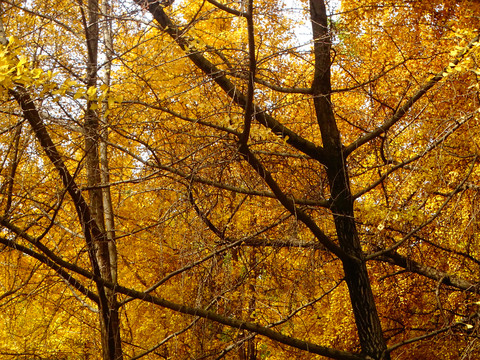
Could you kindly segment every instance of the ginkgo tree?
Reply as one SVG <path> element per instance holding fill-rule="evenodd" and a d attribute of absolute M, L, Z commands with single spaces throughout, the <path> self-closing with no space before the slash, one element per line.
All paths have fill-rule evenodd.
<path fill-rule="evenodd" d="M 479 201 L 479 3 L 474 1 L 397 2 L 362 0 L 330 4 L 321 0 L 282 2 L 266 0 L 224 1 L 208 0 L 110 2 L 94 0 L 72 1 L 2 1 L 0 36 L 0 78 L 2 109 L 0 113 L 0 234 L 2 270 L 0 274 L 0 353 L 4 358 L 75 359 L 276 359 L 293 358 L 372 359 L 450 359 L 478 357 L 479 303 L 478 295 Z"/>

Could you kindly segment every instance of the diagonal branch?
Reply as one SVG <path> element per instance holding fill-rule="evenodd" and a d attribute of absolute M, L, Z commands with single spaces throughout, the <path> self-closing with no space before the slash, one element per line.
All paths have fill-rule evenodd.
<path fill-rule="evenodd" d="M 0 236 L 0 243 L 6 246 L 19 251 L 36 259 L 42 263 L 46 265 L 52 269 L 63 279 L 71 286 L 75 289 L 79 291 L 97 304 L 99 303 L 99 299 L 98 295 L 87 289 L 80 281 L 75 278 L 65 270 L 62 265 L 65 263 L 63 260 L 61 266 L 54 257 L 52 260 L 49 255 L 45 255 L 35 251 L 30 248 L 14 242 L 13 240 L 10 240 Z M 75 267 L 77 266 L 71 264 Z M 84 274 L 86 273 L 82 271 Z M 79 270 L 80 268 L 76 269 Z"/>
<path fill-rule="evenodd" d="M 206 0 L 210 3 L 220 9 L 226 12 L 239 17 L 247 17 L 247 15 L 245 12 L 236 10 L 229 7 L 215 0 Z"/>
<path fill-rule="evenodd" d="M 387 253 L 394 251 L 402 245 L 416 233 L 431 223 L 441 214 L 443 210 L 449 203 L 454 196 L 454 195 L 458 193 L 458 190 L 462 188 L 474 169 L 477 157 L 475 157 L 470 168 L 469 172 L 461 183 L 457 187 L 444 201 L 435 213 L 428 219 L 421 224 L 410 231 L 400 240 L 394 244 L 387 248 L 376 252 L 367 256 L 365 260 L 369 260 Z"/>
<path fill-rule="evenodd" d="M 294 94 L 312 94 L 312 89 L 310 88 L 296 87 L 291 87 L 281 86 L 273 84 L 268 81 L 255 76 L 254 81 L 258 84 L 262 85 L 270 89 L 281 93 Z M 244 75 L 240 73 L 232 73 L 231 76 L 237 78 L 246 80 L 248 78 Z"/>
<path fill-rule="evenodd" d="M 129 150 L 115 143 L 108 142 L 109 145 L 131 156 L 143 164 L 166 171 L 179 176 L 183 178 L 194 182 L 212 186 L 217 188 L 242 194 L 271 198 L 276 199 L 276 195 L 273 193 L 268 191 L 254 190 L 227 184 L 203 177 L 186 173 L 171 166 L 161 164 L 158 162 L 154 163 L 143 159 Z M 310 206 L 317 206 L 327 208 L 330 206 L 330 201 L 325 199 L 313 200 L 302 198 L 292 198 L 295 204 Z"/>
<path fill-rule="evenodd" d="M 429 152 L 433 150 L 443 143 L 451 135 L 460 127 L 475 116 L 475 114 L 480 112 L 480 107 L 473 112 L 457 121 L 448 129 L 444 130 L 444 134 L 440 137 L 434 141 L 429 144 L 423 152 L 416 155 L 400 163 L 396 164 L 378 179 L 370 185 L 354 194 L 352 198 L 356 199 L 369 192 L 382 183 L 383 183 L 386 178 L 397 170 L 403 168 L 407 165 L 413 162 L 422 158 Z"/>
<path fill-rule="evenodd" d="M 268 185 L 279 201 L 289 212 L 305 224 L 315 236 L 322 245 L 334 254 L 341 259 L 346 259 L 350 257 L 323 232 L 318 226 L 313 219 L 302 210 L 296 206 L 295 202 L 282 191 L 280 187 L 269 172 L 265 169 L 261 163 L 250 150 L 247 145 L 241 144 L 239 147 L 239 151 L 244 158 L 265 182 Z"/>
<path fill-rule="evenodd" d="M 95 275 L 98 293 L 99 304 L 107 304 L 107 299 L 105 289 L 98 280 L 102 278 L 99 265 L 96 256 L 94 242 L 106 242 L 106 234 L 101 231 L 91 214 L 90 209 L 85 199 L 82 195 L 79 189 L 51 138 L 33 101 L 26 89 L 21 86 L 17 86 L 16 89 L 10 89 L 9 92 L 15 99 L 22 109 L 24 116 L 29 123 L 33 130 L 37 139 L 51 162 L 55 167 L 64 185 L 73 201 L 85 237 L 90 261 Z M 108 308 L 102 308 L 103 316 L 108 317 Z"/>
<path fill-rule="evenodd" d="M 136 299 L 147 302 L 185 314 L 202 317 L 231 327 L 248 330 L 293 347 L 334 359 L 347 360 L 368 360 L 365 356 L 333 349 L 311 343 L 287 336 L 263 326 L 253 323 L 222 316 L 210 311 L 182 305 L 151 295 L 146 292 L 138 291 L 118 285 L 107 282 L 95 275 L 75 265 L 62 260 L 58 261 L 54 261 L 43 255 L 36 252 L 29 248 L 16 243 L 10 240 L 0 237 L 0 243 L 17 250 L 38 260 L 50 267 L 62 271 L 62 267 L 67 268 L 99 283 L 104 286 L 114 289 L 119 293 L 129 296 L 131 300 Z M 441 279 L 445 285 L 453 286 L 459 289 L 476 292 L 478 285 L 427 266 L 421 264 L 396 253 L 391 253 L 376 259 L 378 261 L 388 262 L 437 281 Z M 73 277 L 67 273 L 64 273 L 64 278 L 68 280 L 71 285 L 82 292 L 82 286 L 78 286 L 79 283 L 75 283 Z M 22 237 L 27 236 L 24 233 Z"/>
<path fill-rule="evenodd" d="M 277 321 L 266 326 L 267 328 L 271 328 L 282 324 L 288 321 L 298 313 L 304 309 L 308 307 L 313 305 L 324 298 L 335 290 L 345 279 L 341 279 L 334 285 L 328 290 L 320 296 L 305 304 L 295 309 L 291 312 L 285 317 Z M 216 360 L 222 359 L 226 354 L 236 347 L 253 338 L 258 334 L 252 333 L 249 335 L 225 348 L 215 359 Z"/>
<path fill-rule="evenodd" d="M 146 293 L 150 293 L 166 282 L 172 278 L 201 264 L 212 258 L 213 258 L 223 253 L 228 250 L 243 244 L 248 245 L 252 242 L 256 242 L 257 237 L 263 233 L 275 227 L 291 215 L 289 215 L 280 219 L 274 223 L 267 226 L 252 234 L 239 239 L 225 238 L 226 245 L 214 251 L 206 256 L 183 267 L 173 271 L 154 284 L 144 291 Z M 129 298 L 125 300 L 119 305 L 123 305 L 135 299 L 133 298 Z M 286 246 L 284 244 L 279 246 Z"/>
<path fill-rule="evenodd" d="M 392 252 L 381 255 L 373 260 L 377 261 L 386 262 L 395 265 L 422 276 L 438 281 L 442 280 L 443 284 L 462 290 L 477 293 L 478 289 L 480 283 L 466 280 L 455 275 L 444 272 L 411 259 L 406 256 L 399 254 L 396 252 Z"/>
<path fill-rule="evenodd" d="M 185 52 L 187 57 L 202 71 L 216 83 L 224 92 L 229 97 L 241 108 L 245 109 L 247 104 L 247 98 L 227 77 L 225 73 L 206 58 L 195 48 L 194 41 L 183 33 L 182 29 L 173 23 L 167 15 L 158 1 L 142 0 L 134 0 L 138 5 L 148 9 L 163 31 L 170 35 L 181 49 Z M 265 110 L 254 104 L 253 105 L 253 112 L 255 120 L 264 126 L 272 130 L 273 133 L 282 138 L 289 144 L 298 150 L 309 155 L 324 165 L 328 164 L 329 160 L 321 146 L 318 146 L 302 137 L 282 124 L 270 115 L 266 114 Z"/>
<path fill-rule="evenodd" d="M 383 124 L 371 132 L 359 138 L 345 148 L 344 153 L 346 157 L 358 148 L 384 133 L 387 131 L 405 116 L 405 115 L 423 95 L 425 95 L 430 89 L 444 78 L 443 74 L 459 63 L 478 42 L 480 39 L 480 34 L 471 40 L 463 52 L 447 66 L 419 88 L 416 93 L 412 96 L 400 107 L 399 107 L 391 117 L 385 120 Z"/>
<path fill-rule="evenodd" d="M 324 356 L 329 358 L 343 360 L 365 360 L 368 358 L 364 355 L 338 350 L 308 342 L 282 334 L 267 327 L 251 322 L 241 320 L 220 315 L 214 312 L 184 305 L 172 302 L 155 296 L 117 285 L 115 288 L 116 292 L 144 301 L 184 314 L 200 317 L 238 329 L 242 329 L 257 333 L 280 343 L 312 353 Z M 114 288 L 115 284 L 111 284 L 99 279 L 105 286 Z"/>
<path fill-rule="evenodd" d="M 435 330 L 420 336 L 413 338 L 408 339 L 401 342 L 393 345 L 387 348 L 385 352 L 389 353 L 403 346 L 429 338 L 437 335 L 451 330 L 462 325 L 465 325 L 461 322 L 456 322 L 444 327 L 440 329 Z"/>
<path fill-rule="evenodd" d="M 224 241 L 225 239 L 224 232 L 219 229 L 208 219 L 207 215 L 202 212 L 197 205 L 193 196 L 192 189 L 193 188 L 189 187 L 188 192 L 188 196 L 189 200 L 195 211 L 199 217 L 207 226 L 220 240 Z"/>
<path fill-rule="evenodd" d="M 118 293 L 129 296 L 131 300 L 136 299 L 147 302 L 184 314 L 200 317 L 238 329 L 244 329 L 267 337 L 280 343 L 312 353 L 328 357 L 333 359 L 346 360 L 368 360 L 364 355 L 338 350 L 319 345 L 282 334 L 267 327 L 258 324 L 220 315 L 212 311 L 180 304 L 161 298 L 152 295 L 147 292 L 138 291 L 116 284 L 106 281 L 101 277 L 60 259 L 52 260 L 46 256 L 36 252 L 29 248 L 15 243 L 14 241 L 6 239 L 0 237 L 0 243 L 17 250 L 38 260 L 55 270 L 73 286 L 80 291 L 85 290 L 83 286 L 70 275 L 64 271 L 62 267 L 70 269 L 93 280 L 98 284 L 100 288 L 106 287 L 116 291 Z M 24 238 L 29 235 L 23 234 Z"/>

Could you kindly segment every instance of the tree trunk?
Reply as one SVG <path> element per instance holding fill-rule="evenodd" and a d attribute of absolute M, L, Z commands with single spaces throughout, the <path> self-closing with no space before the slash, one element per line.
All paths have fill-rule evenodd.
<path fill-rule="evenodd" d="M 117 283 L 117 255 L 115 239 L 115 229 L 110 187 L 106 185 L 110 182 L 109 174 L 108 155 L 106 142 L 108 138 L 108 116 L 105 111 L 102 111 L 101 121 L 102 127 L 102 133 L 100 139 L 99 154 L 100 152 L 100 164 L 102 188 L 102 194 L 105 219 L 105 230 L 107 234 L 112 282 Z M 102 82 L 109 87 L 111 83 L 111 64 L 113 57 L 113 45 L 111 21 L 110 15 L 111 13 L 110 5 L 108 0 L 102 1 L 102 14 L 103 14 L 105 53 L 107 60 L 105 67 L 105 75 Z"/>
<path fill-rule="evenodd" d="M 345 278 L 349 291 L 361 347 L 363 352 L 375 359 L 379 359 L 383 356 L 387 360 L 389 355 L 383 355 L 386 347 L 381 326 L 374 299 L 369 278 L 354 219 L 353 202 L 343 149 L 331 102 L 331 89 L 330 70 L 331 66 L 330 53 L 331 41 L 325 5 L 323 0 L 310 0 L 311 18 L 314 42 L 315 71 L 312 86 L 315 110 L 322 137 L 323 146 L 329 160 L 327 170 L 332 202 L 331 210 L 333 214 L 338 240 L 342 249 L 349 257 L 342 259 Z"/>
<path fill-rule="evenodd" d="M 100 132 L 98 115 L 92 108 L 93 101 L 88 100 L 85 116 L 85 141 L 87 182 L 89 189 L 89 200 L 92 217 L 97 224 L 101 231 L 105 233 L 104 208 L 103 192 L 99 185 L 103 182 L 100 169 L 99 150 Z M 120 333 L 118 307 L 115 293 L 110 289 L 106 288 L 98 291 L 105 291 L 105 298 L 100 297 L 100 319 L 103 355 L 103 360 L 123 360 Z M 99 9 L 97 0 L 88 0 L 88 25 L 86 32 L 88 50 L 87 79 L 87 87 L 96 86 L 97 78 L 97 61 L 99 36 L 98 17 Z M 111 282 L 114 278 L 112 270 L 110 251 L 112 238 L 107 235 L 99 241 L 94 241 L 94 251 L 101 275 L 104 280 Z"/>

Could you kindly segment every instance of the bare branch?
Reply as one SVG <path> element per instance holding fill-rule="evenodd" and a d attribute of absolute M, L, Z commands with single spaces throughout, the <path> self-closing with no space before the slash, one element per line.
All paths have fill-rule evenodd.
<path fill-rule="evenodd" d="M 444 201 L 439 208 L 434 214 L 421 224 L 413 229 L 400 240 L 391 246 L 383 250 L 374 253 L 367 256 L 365 260 L 369 260 L 387 253 L 389 253 L 395 250 L 403 244 L 409 239 L 416 233 L 426 226 L 431 223 L 441 214 L 443 210 L 451 200 L 458 191 L 453 191 Z M 464 185 L 468 178 L 471 174 L 473 170 L 476 160 L 476 156 L 471 165 L 469 172 L 461 183 L 457 187 L 457 189 L 461 189 Z"/>
<path fill-rule="evenodd" d="M 254 88 L 257 63 L 256 64 L 255 43 L 254 25 L 253 16 L 253 0 L 247 0 L 247 10 L 246 14 L 248 41 L 248 54 L 249 62 L 248 79 L 247 88 L 246 103 L 244 107 L 245 111 L 244 118 L 244 127 L 243 132 L 239 139 L 239 144 L 247 144 L 249 138 L 252 120 L 254 117 Z"/>
<path fill-rule="evenodd" d="M 13 249 L 17 250 L 38 260 L 52 269 L 63 279 L 70 285 L 96 303 L 99 304 L 99 296 L 89 290 L 78 280 L 64 270 L 65 264 L 72 268 L 76 272 L 83 275 L 88 275 L 89 279 L 93 277 L 93 275 L 78 267 L 72 264 L 70 264 L 64 261 L 60 261 L 56 256 L 44 255 L 34 251 L 31 249 L 6 238 L 0 236 L 0 243 Z M 25 238 L 25 234 L 21 237 Z"/>
<path fill-rule="evenodd" d="M 192 174 L 188 174 L 182 171 L 167 165 L 146 161 L 125 148 L 117 144 L 108 142 L 108 144 L 128 154 L 137 160 L 145 164 L 145 165 L 164 170 L 177 175 L 185 179 L 195 182 L 213 186 L 217 188 L 248 195 L 257 196 L 261 196 L 276 199 L 276 194 L 266 191 L 252 190 L 227 184 L 219 182 Z M 301 205 L 325 207 L 329 207 L 330 203 L 328 200 L 314 200 L 291 198 L 296 204 Z"/>

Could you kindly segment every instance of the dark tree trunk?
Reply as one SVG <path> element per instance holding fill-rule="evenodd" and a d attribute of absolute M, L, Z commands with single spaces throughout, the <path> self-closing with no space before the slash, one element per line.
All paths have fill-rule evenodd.
<path fill-rule="evenodd" d="M 331 92 L 330 69 L 331 65 L 330 54 L 331 41 L 325 5 L 323 0 L 311 0 L 310 4 L 314 46 L 315 69 L 312 87 L 316 114 L 322 137 L 323 147 L 329 160 L 327 164 L 327 173 L 331 194 L 332 203 L 331 210 L 333 214 L 338 240 L 341 248 L 348 256 L 342 259 L 346 282 L 348 286 L 362 352 L 376 359 L 380 359 L 386 348 L 385 342 L 371 287 L 369 278 L 354 219 L 353 201 L 343 149 L 331 102 Z M 388 355 L 384 355 L 384 359 L 388 359 Z"/>

